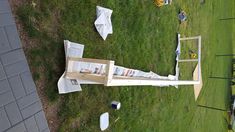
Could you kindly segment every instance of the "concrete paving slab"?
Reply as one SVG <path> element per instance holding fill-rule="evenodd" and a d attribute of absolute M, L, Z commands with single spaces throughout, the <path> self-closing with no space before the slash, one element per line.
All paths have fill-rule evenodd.
<path fill-rule="evenodd" d="M 24 53 L 22 49 L 16 49 L 18 50 L 13 50 L 5 54 L 4 54 L 0 57 L 3 65 L 7 65 L 15 63 L 19 61 L 24 60 L 26 59 Z"/>
<path fill-rule="evenodd" d="M 35 119 L 39 129 L 39 131 L 42 131 L 46 129 L 47 127 L 48 129 L 47 121 L 45 117 L 45 115 L 43 111 L 38 112 L 40 113 L 35 114 Z"/>
<path fill-rule="evenodd" d="M 0 83 L 0 96 L 4 93 L 11 90 L 11 89 L 7 80 L 5 79 L 6 80 L 1 80 Z"/>
<path fill-rule="evenodd" d="M 26 60 L 23 60 L 9 65 L 4 66 L 7 77 L 11 77 L 16 75 L 20 75 L 19 74 L 24 72 L 29 71 L 29 68 Z"/>
<path fill-rule="evenodd" d="M 42 110 L 42 106 L 40 102 L 39 101 L 22 110 L 21 111 L 23 118 L 25 119 L 34 115 L 40 111 Z"/>
<path fill-rule="evenodd" d="M 20 123 L 7 130 L 6 132 L 27 132 L 27 131 L 23 122 Z"/>
<path fill-rule="evenodd" d="M 0 27 L 0 48 L 1 46 L 0 50 L 0 54 L 6 52 L 10 51 L 11 49 L 10 45 L 7 38 L 5 31 L 3 27 Z M 0 20 L 1 22 L 1 17 Z"/>
<path fill-rule="evenodd" d="M 6 112 L 8 116 L 8 118 L 10 121 L 11 125 L 14 125 L 22 121 L 23 119 L 21 115 L 20 111 L 16 103 L 17 102 L 13 102 L 11 103 L 6 105 L 5 108 Z"/>
<path fill-rule="evenodd" d="M 26 93 L 22 83 L 21 79 L 17 74 L 16 76 L 9 78 L 9 82 L 12 89 L 14 95 L 16 99 L 18 99 L 22 97 L 26 96 Z"/>
<path fill-rule="evenodd" d="M 13 95 L 12 91 L 9 91 L 5 92 L 1 94 L 0 95 L 0 107 L 1 107 L 8 104 L 9 103 L 10 103 L 15 100 Z"/>
<path fill-rule="evenodd" d="M 21 44 L 18 32 L 17 31 L 16 25 L 15 24 L 13 25 L 5 26 L 5 31 L 8 37 L 9 42 L 12 49 L 14 49 L 21 48 Z"/>
<path fill-rule="evenodd" d="M 21 98 L 17 100 L 18 105 L 21 110 L 31 105 L 39 100 L 39 98 L 36 92 L 33 93 L 28 95 Z"/>
<path fill-rule="evenodd" d="M 0 3 L 0 13 L 4 13 L 12 11 L 11 10 L 7 0 L 1 0 Z"/>
<path fill-rule="evenodd" d="M 10 13 L 0 13 L 0 27 L 4 26 L 11 25 L 15 24 L 13 18 L 12 14 Z"/>
<path fill-rule="evenodd" d="M 30 72 L 25 72 L 21 74 L 20 75 L 22 82 L 27 94 L 29 93 L 33 93 L 31 92 L 36 91 L 36 87 L 33 81 L 33 80 L 32 76 Z"/>
<path fill-rule="evenodd" d="M 6 113 L 3 107 L 0 107 L 0 132 L 1 132 L 9 128 L 11 127 L 9 126 L 11 126 Z"/>
<path fill-rule="evenodd" d="M 38 128 L 35 120 L 34 117 L 31 117 L 26 120 L 25 121 L 25 125 L 27 130 L 31 132 L 39 132 L 39 129 Z"/>

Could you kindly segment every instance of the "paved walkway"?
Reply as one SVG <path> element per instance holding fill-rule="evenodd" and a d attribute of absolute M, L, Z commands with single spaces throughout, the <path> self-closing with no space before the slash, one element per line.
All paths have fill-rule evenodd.
<path fill-rule="evenodd" d="M 22 49 L 20 40 L 15 23 L 9 4 L 7 0 L 0 0 L 0 132 L 26 132 L 24 131 L 33 132 L 49 132 L 47 123 L 42 107 L 41 102 L 38 96 L 35 85 L 32 78 L 26 59 L 24 53 Z"/>

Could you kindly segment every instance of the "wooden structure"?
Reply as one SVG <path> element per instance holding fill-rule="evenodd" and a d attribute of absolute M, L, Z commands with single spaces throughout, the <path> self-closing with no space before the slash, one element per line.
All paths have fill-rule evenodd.
<path fill-rule="evenodd" d="M 176 73 L 177 79 L 169 80 L 171 79 L 158 79 L 154 78 L 138 77 L 132 77 L 120 76 L 113 74 L 115 65 L 113 60 L 92 59 L 88 58 L 71 57 L 67 57 L 66 61 L 66 68 L 64 77 L 70 79 L 77 79 L 81 80 L 80 84 L 98 84 L 102 84 L 106 86 L 128 86 L 139 85 L 162 86 L 166 86 L 191 85 L 200 86 L 199 90 L 202 86 L 201 71 L 201 36 L 182 38 L 181 39 L 179 34 L 178 36 L 178 48 L 176 49 L 180 50 L 181 42 L 179 41 L 196 40 L 198 41 L 198 58 L 196 59 L 180 59 L 180 55 L 178 53 L 176 60 L 177 61 L 176 68 Z M 178 63 L 184 63 L 187 62 L 198 62 L 197 67 L 194 72 L 193 76 L 194 76 L 192 80 L 178 80 L 179 72 Z M 103 64 L 105 67 L 105 74 L 84 73 L 74 70 L 74 67 L 76 67 L 75 63 L 79 63 L 80 62 L 90 63 L 97 64 Z M 195 98 L 197 98 L 199 94 L 200 90 L 199 91 L 197 89 L 197 95 L 195 95 Z M 82 80 L 86 81 L 83 83 Z"/>

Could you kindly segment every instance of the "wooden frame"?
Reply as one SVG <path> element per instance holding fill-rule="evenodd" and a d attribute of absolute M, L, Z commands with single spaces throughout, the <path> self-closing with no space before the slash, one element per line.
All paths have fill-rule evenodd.
<path fill-rule="evenodd" d="M 65 77 L 67 78 L 71 78 L 83 80 L 87 80 L 102 84 L 106 85 L 107 86 L 111 81 L 113 76 L 112 75 L 114 65 L 114 61 L 98 59 L 83 58 L 69 57 L 67 59 Z M 81 73 L 72 71 L 72 66 L 74 65 L 73 63 L 77 61 L 78 62 L 89 62 L 94 63 L 105 64 L 106 66 L 106 73 L 108 73 L 109 74 L 101 75 L 85 73 Z"/>
<path fill-rule="evenodd" d="M 201 75 L 201 36 L 190 37 L 186 38 L 180 38 L 180 35 L 178 35 L 178 44 L 180 47 L 180 41 L 189 40 L 198 40 L 198 59 L 181 59 L 183 60 L 178 59 L 177 61 L 177 65 L 181 62 L 198 62 L 198 76 L 196 80 L 169 80 L 153 79 L 141 77 L 131 77 L 117 76 L 113 75 L 114 71 L 114 61 L 110 60 L 95 59 L 85 58 L 79 58 L 69 57 L 67 58 L 65 76 L 67 78 L 71 78 L 83 80 L 87 80 L 93 82 L 95 83 L 93 84 L 103 84 L 106 86 L 124 86 L 143 85 L 162 86 L 166 86 L 173 85 L 171 86 L 184 85 L 200 85 Z M 72 71 L 73 63 L 77 61 L 78 62 L 88 62 L 93 63 L 104 64 L 106 65 L 105 74 L 103 75 L 92 74 L 86 73 L 81 73 Z"/>
<path fill-rule="evenodd" d="M 196 81 L 200 82 L 201 78 L 200 80 L 201 74 L 201 36 L 197 36 L 191 37 L 180 38 L 180 35 L 178 35 L 179 46 L 180 45 L 181 45 L 180 41 L 195 40 L 196 40 L 199 42 L 197 43 L 198 47 L 198 54 L 197 52 L 198 56 L 198 59 L 178 59 L 178 62 L 198 62 L 198 68 L 195 68 L 198 70 L 197 73 L 198 71 L 197 75 L 199 76 L 195 77 L 198 79 L 194 80 L 196 79 L 193 80 Z"/>

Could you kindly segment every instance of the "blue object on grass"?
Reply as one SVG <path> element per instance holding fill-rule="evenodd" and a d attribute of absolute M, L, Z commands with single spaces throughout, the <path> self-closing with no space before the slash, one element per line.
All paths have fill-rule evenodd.
<path fill-rule="evenodd" d="M 187 18 L 186 13 L 182 11 L 182 12 L 179 13 L 178 17 L 181 22 L 186 20 Z"/>

